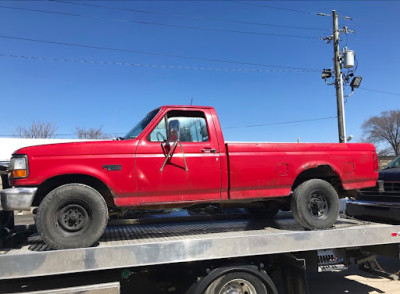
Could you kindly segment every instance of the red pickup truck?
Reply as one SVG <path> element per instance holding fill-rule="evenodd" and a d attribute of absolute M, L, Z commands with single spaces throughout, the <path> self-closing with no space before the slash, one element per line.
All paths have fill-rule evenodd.
<path fill-rule="evenodd" d="M 339 199 L 358 189 L 375 185 L 378 175 L 378 164 L 374 146 L 370 144 L 296 143 L 225 143 L 216 111 L 211 107 L 183 106 L 163 106 L 152 111 L 124 137 L 111 141 L 98 141 L 45 145 L 22 148 L 13 154 L 9 168 L 9 182 L 12 187 L 1 191 L 1 210 L 27 210 L 37 205 L 36 226 L 44 241 L 53 248 L 70 248 L 90 246 L 100 238 L 107 224 L 109 213 L 125 208 L 143 209 L 160 209 L 176 207 L 197 207 L 215 204 L 225 207 L 246 207 L 253 217 L 272 217 L 280 210 L 291 210 L 298 223 L 309 229 L 326 228 L 332 226 L 338 216 Z"/>

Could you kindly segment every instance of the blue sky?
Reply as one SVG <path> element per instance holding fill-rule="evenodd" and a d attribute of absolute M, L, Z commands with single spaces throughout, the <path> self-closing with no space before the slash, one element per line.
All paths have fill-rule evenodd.
<path fill-rule="evenodd" d="M 336 115 L 335 87 L 326 85 L 321 78 L 321 69 L 332 67 L 333 44 L 326 44 L 319 38 L 332 34 L 332 17 L 315 15 L 316 11 L 330 14 L 335 8 L 341 16 L 351 16 L 353 20 L 339 19 L 339 27 L 347 26 L 358 33 L 346 36 L 341 34 L 341 47 L 346 46 L 355 51 L 359 65 L 356 74 L 363 77 L 362 85 L 345 105 L 347 135 L 353 134 L 356 142 L 360 137 L 362 123 L 371 116 L 379 115 L 381 111 L 399 109 L 400 87 L 398 80 L 400 66 L 399 1 L 249 1 L 240 3 L 232 1 L 0 1 L 0 70 L 1 136 L 13 135 L 18 126 L 27 127 L 34 121 L 53 122 L 57 125 L 57 138 L 72 138 L 76 127 L 91 128 L 103 127 L 104 132 L 113 135 L 126 133 L 149 111 L 161 105 L 172 104 L 189 104 L 214 106 L 218 112 L 226 140 L 295 142 L 299 137 L 302 142 L 338 142 L 338 133 Z M 280 26 L 303 27 L 299 28 L 285 28 Z M 262 124 L 258 127 L 245 127 Z"/>

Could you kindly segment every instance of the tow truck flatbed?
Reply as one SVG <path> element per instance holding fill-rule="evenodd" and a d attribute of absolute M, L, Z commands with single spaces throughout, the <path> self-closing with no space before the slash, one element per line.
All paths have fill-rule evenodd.
<path fill-rule="evenodd" d="M 189 217 L 171 219 L 170 223 L 163 220 L 157 220 L 153 223 L 121 224 L 109 226 L 96 246 L 88 248 L 61 250 L 51 250 L 40 240 L 39 236 L 31 236 L 21 248 L 2 249 L 0 253 L 0 280 L 16 279 L 74 273 L 170 264 L 231 258 L 280 254 L 328 249 L 351 248 L 393 244 L 396 248 L 400 242 L 400 225 L 382 224 L 343 218 L 339 218 L 332 229 L 307 231 L 297 224 L 290 213 L 280 212 L 275 219 L 270 221 L 256 221 L 248 219 L 194 220 Z"/>

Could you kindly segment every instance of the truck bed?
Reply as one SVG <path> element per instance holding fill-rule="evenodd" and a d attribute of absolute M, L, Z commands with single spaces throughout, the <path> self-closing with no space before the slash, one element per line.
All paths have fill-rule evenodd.
<path fill-rule="evenodd" d="M 313 231 L 306 231 L 295 222 L 290 213 L 280 212 L 273 221 L 255 221 L 241 217 L 237 219 L 201 220 L 191 217 L 181 217 L 157 219 L 143 223 L 131 224 L 132 220 L 108 226 L 100 241 L 94 247 L 78 249 L 58 250 L 50 250 L 36 234 L 28 238 L 28 242 L 18 249 L 3 249 L 0 253 L 0 280 L 82 272 L 110 269 L 206 260 L 284 253 L 326 249 L 341 248 L 400 243 L 400 226 L 368 222 L 351 219 L 339 218 L 332 229 Z"/>
<path fill-rule="evenodd" d="M 268 197 L 289 196 L 295 182 L 302 175 L 307 178 L 304 172 L 314 169 L 320 178 L 325 179 L 337 177 L 344 190 L 351 190 L 374 186 L 376 183 L 377 173 L 374 169 L 373 163 L 376 157 L 374 147 L 368 144 L 313 143 L 231 143 L 227 142 L 226 146 L 229 162 L 229 189 L 230 199 L 262 198 Z"/>

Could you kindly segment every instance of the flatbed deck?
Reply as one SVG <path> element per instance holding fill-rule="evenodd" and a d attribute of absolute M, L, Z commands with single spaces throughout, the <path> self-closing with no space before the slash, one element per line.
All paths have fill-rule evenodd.
<path fill-rule="evenodd" d="M 150 223 L 142 223 L 132 224 L 132 221 L 109 226 L 100 240 L 94 247 L 77 249 L 59 250 L 51 250 L 42 242 L 39 236 L 32 236 L 28 238 L 28 242 L 20 248 L 14 249 L 3 249 L 0 253 L 0 280 L 43 276 L 142 266 L 239 257 L 339 248 L 345 248 L 400 243 L 400 226 L 360 221 L 352 219 L 339 218 L 332 229 L 313 231 L 306 231 L 295 222 L 290 213 L 280 213 L 274 220 L 265 222 L 246 219 L 194 220 L 189 217 L 174 218 L 166 221 L 164 219 L 154 220 Z"/>

